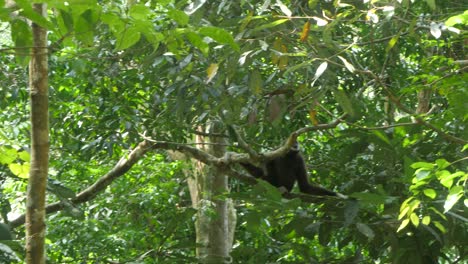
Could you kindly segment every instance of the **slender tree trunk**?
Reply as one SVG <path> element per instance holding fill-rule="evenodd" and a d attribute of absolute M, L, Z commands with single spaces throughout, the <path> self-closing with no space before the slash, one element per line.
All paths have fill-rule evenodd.
<path fill-rule="evenodd" d="M 197 218 L 195 225 L 196 229 L 197 256 L 202 263 L 214 263 L 218 264 L 227 263 L 231 263 L 230 251 L 232 247 L 236 222 L 236 215 L 232 200 L 219 197 L 228 191 L 228 180 L 219 169 L 206 166 L 202 163 L 196 160 L 195 165 L 195 177 L 189 178 L 189 184 L 193 206 L 198 209 Z M 223 155 L 225 150 L 222 144 L 226 142 L 220 137 L 206 139 L 201 136 L 197 136 L 196 142 L 200 144 L 200 147 L 211 154 L 219 157 Z M 215 124 L 211 124 L 208 133 L 219 133 Z"/>
<path fill-rule="evenodd" d="M 29 66 L 29 78 L 31 109 L 31 165 L 27 193 L 26 216 L 26 262 L 29 264 L 41 264 L 45 263 L 45 235 L 46 231 L 45 220 L 45 202 L 48 167 L 49 143 L 48 104 L 48 81 L 47 38 L 46 31 L 47 30 L 32 22 L 33 44 L 31 60 Z M 33 4 L 33 10 L 43 16 L 46 15 L 46 4 Z"/>

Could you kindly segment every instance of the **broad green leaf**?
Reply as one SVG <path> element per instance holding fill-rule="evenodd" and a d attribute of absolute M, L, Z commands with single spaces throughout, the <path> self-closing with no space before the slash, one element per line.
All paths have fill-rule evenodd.
<path fill-rule="evenodd" d="M 397 232 L 398 232 L 402 230 L 408 225 L 410 221 L 409 219 L 404 219 L 406 220 L 403 220 L 401 224 L 397 230 Z"/>
<path fill-rule="evenodd" d="M 345 112 L 351 116 L 354 117 L 356 116 L 356 112 L 354 109 L 352 102 L 348 96 L 345 91 L 336 89 L 332 91 L 335 99 L 342 108 L 343 108 L 344 112 Z"/>
<path fill-rule="evenodd" d="M 192 45 L 199 49 L 205 56 L 208 55 L 209 51 L 209 45 L 205 42 L 203 41 L 202 37 L 198 34 L 194 32 L 187 32 L 186 35 L 187 39 L 192 43 Z"/>
<path fill-rule="evenodd" d="M 417 170 L 416 169 L 415 176 L 417 177 L 413 178 L 418 181 L 424 180 L 430 177 L 431 175 L 431 171 L 421 168 Z"/>
<path fill-rule="evenodd" d="M 453 16 L 446 20 L 445 25 L 448 26 L 453 26 L 457 24 L 467 25 L 468 23 L 468 11 L 467 9 L 464 13 L 459 15 Z"/>
<path fill-rule="evenodd" d="M 117 36 L 116 49 L 121 50 L 127 49 L 135 44 L 140 40 L 141 34 L 139 31 L 135 30 L 135 28 L 134 27 L 130 27 L 122 32 Z"/>
<path fill-rule="evenodd" d="M 400 213 L 398 217 L 398 220 L 400 220 L 405 216 L 406 216 L 410 208 L 407 204 L 404 207 L 400 208 Z"/>
<path fill-rule="evenodd" d="M 463 172 L 455 172 L 457 173 L 449 174 L 445 174 L 439 178 L 441 184 L 447 188 L 451 188 L 453 184 L 453 180 L 458 177 L 465 175 L 465 173 Z"/>
<path fill-rule="evenodd" d="M 455 187 L 451 188 L 446 200 L 444 204 L 444 213 L 445 213 L 451 209 L 457 202 L 461 197 L 463 197 L 464 192 L 463 190 L 463 186 L 453 186 Z"/>
<path fill-rule="evenodd" d="M 11 38 L 15 44 L 16 50 L 15 48 L 16 57 L 18 61 L 21 65 L 26 65 L 29 60 L 29 48 L 26 47 L 32 47 L 32 34 L 30 26 L 24 21 L 19 19 L 17 19 L 11 22 Z"/>
<path fill-rule="evenodd" d="M 430 224 L 431 220 L 431 217 L 429 216 L 424 216 L 422 220 L 422 224 L 426 225 L 426 226 Z"/>
<path fill-rule="evenodd" d="M 224 29 L 216 27 L 204 27 L 199 30 L 200 35 L 201 34 L 207 36 L 218 42 L 222 44 L 227 44 L 231 46 L 234 50 L 239 51 L 240 49 L 237 43 L 235 43 L 234 39 L 230 33 Z"/>
<path fill-rule="evenodd" d="M 418 227 L 419 225 L 419 221 L 420 221 L 418 216 L 414 213 L 413 212 L 410 216 L 410 219 L 412 223 L 415 227 Z"/>
<path fill-rule="evenodd" d="M 249 87 L 254 94 L 259 95 L 262 93 L 263 87 L 263 82 L 262 77 L 259 71 L 257 70 L 253 70 L 250 75 L 249 78 Z"/>
<path fill-rule="evenodd" d="M 9 169 L 13 172 L 12 173 L 21 178 L 25 178 L 25 179 L 29 177 L 30 164 L 27 162 L 26 162 L 22 164 L 18 163 L 13 163 L 9 165 Z"/>
<path fill-rule="evenodd" d="M 427 5 L 433 10 L 437 9 L 436 8 L 436 0 L 426 0 Z"/>
<path fill-rule="evenodd" d="M 359 231 L 371 240 L 375 237 L 375 233 L 374 232 L 368 225 L 361 223 L 357 223 L 356 226 Z"/>
<path fill-rule="evenodd" d="M 18 157 L 22 160 L 28 162 L 30 161 L 30 156 L 29 152 L 24 151 L 20 151 L 19 153 L 18 151 Z"/>
<path fill-rule="evenodd" d="M 168 16 L 174 20 L 180 25 L 183 26 L 187 25 L 189 21 L 189 16 L 184 12 L 176 9 L 172 9 L 168 11 Z"/>
<path fill-rule="evenodd" d="M 0 164 L 10 165 L 13 161 L 15 161 L 18 156 L 17 152 L 15 149 L 9 148 L 2 146 L 0 146 Z"/>
<path fill-rule="evenodd" d="M 135 4 L 130 7 L 129 14 L 130 17 L 137 20 L 146 20 L 149 15 L 151 14 L 151 10 L 146 6 L 142 4 Z M 181 10 L 180 12 L 182 12 Z"/>
<path fill-rule="evenodd" d="M 416 169 L 418 168 L 422 168 L 430 170 L 434 168 L 434 164 L 425 162 L 416 162 L 411 165 L 411 168 Z"/>
<path fill-rule="evenodd" d="M 438 167 L 438 169 L 444 169 L 451 165 L 447 160 L 443 159 L 438 159 L 437 158 L 436 163 Z"/>
<path fill-rule="evenodd" d="M 437 195 L 436 191 L 434 189 L 428 188 L 430 189 L 424 189 L 423 191 L 424 195 L 425 195 L 430 198 L 432 199 L 436 199 L 435 198 Z"/>

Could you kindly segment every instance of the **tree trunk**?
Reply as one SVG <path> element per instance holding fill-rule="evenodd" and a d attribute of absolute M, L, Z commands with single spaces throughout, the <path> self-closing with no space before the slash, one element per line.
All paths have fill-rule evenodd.
<path fill-rule="evenodd" d="M 195 161 L 195 176 L 189 179 L 189 186 L 194 208 L 198 209 L 196 222 L 195 225 L 196 229 L 197 255 L 201 263 L 231 263 L 230 253 L 233 243 L 234 233 L 236 222 L 236 215 L 232 200 L 221 197 L 223 194 L 228 192 L 228 182 L 227 178 L 219 169 L 207 166 L 199 161 Z M 225 151 L 223 144 L 225 143 L 223 138 L 217 137 L 213 137 L 206 139 L 201 136 L 197 136 L 196 143 L 200 144 L 200 148 L 215 156 L 221 157 Z M 219 129 L 216 128 L 217 124 L 212 123 L 207 130 L 208 133 L 219 133 Z"/>
<path fill-rule="evenodd" d="M 31 264 L 41 264 L 45 263 L 45 235 L 46 231 L 45 220 L 45 201 L 48 170 L 49 140 L 48 107 L 48 81 L 47 38 L 46 31 L 47 30 L 32 22 L 33 45 L 30 64 L 29 65 L 29 78 L 31 109 L 31 163 L 29 179 L 27 191 L 26 216 L 26 263 Z M 33 4 L 33 10 L 43 16 L 46 15 L 46 4 Z"/>

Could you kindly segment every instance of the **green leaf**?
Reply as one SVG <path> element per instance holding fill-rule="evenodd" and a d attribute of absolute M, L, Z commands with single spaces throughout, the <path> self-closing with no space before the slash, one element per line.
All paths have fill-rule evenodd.
<path fill-rule="evenodd" d="M 410 219 L 412 223 L 415 227 L 418 227 L 419 225 L 419 217 L 414 213 L 413 212 L 410 216 Z"/>
<path fill-rule="evenodd" d="M 13 172 L 12 173 L 21 178 L 23 178 L 27 179 L 29 176 L 30 164 L 27 162 L 26 162 L 22 164 L 18 163 L 13 163 L 9 165 L 9 169 Z"/>
<path fill-rule="evenodd" d="M 142 34 L 133 27 L 128 28 L 128 29 L 121 33 L 117 40 L 116 47 L 116 49 L 121 50 L 127 49 L 135 44 L 140 40 L 141 35 Z"/>
<path fill-rule="evenodd" d="M 436 9 L 436 4 L 435 0 L 426 0 L 426 2 L 431 9 L 434 10 Z"/>
<path fill-rule="evenodd" d="M 425 162 L 415 162 L 417 163 L 413 163 L 411 166 L 413 169 L 422 168 L 426 169 L 431 170 L 434 168 L 434 164 Z"/>
<path fill-rule="evenodd" d="M 24 151 L 20 151 L 19 153 L 18 151 L 18 157 L 22 160 L 28 162 L 30 161 L 30 154 L 28 152 Z"/>
<path fill-rule="evenodd" d="M 274 27 L 284 23 L 290 20 L 288 19 L 280 19 L 273 22 L 266 24 L 260 26 L 253 29 L 252 28 L 252 32 L 259 31 L 265 29 Z"/>
<path fill-rule="evenodd" d="M 439 221 L 435 221 L 433 222 L 434 224 L 442 233 L 446 233 L 446 229 Z"/>
<path fill-rule="evenodd" d="M 442 159 L 438 159 L 437 158 L 436 163 L 438 167 L 438 169 L 444 169 L 451 165 L 452 164 L 447 161 L 448 160 Z"/>
<path fill-rule="evenodd" d="M 400 208 L 400 213 L 398 217 L 398 220 L 400 220 L 407 215 L 408 211 L 409 211 L 410 207 L 406 204 L 404 207 Z"/>
<path fill-rule="evenodd" d="M 418 169 L 417 171 L 416 169 L 415 175 L 416 177 L 414 178 L 418 181 L 424 180 L 430 177 L 431 175 L 431 171 L 424 169 Z"/>
<path fill-rule="evenodd" d="M 430 198 L 433 199 L 435 199 L 437 195 L 436 191 L 434 189 L 428 188 L 430 189 L 424 189 L 423 191 L 424 195 L 425 195 Z"/>
<path fill-rule="evenodd" d="M 451 188 L 453 184 L 453 180 L 458 177 L 464 176 L 466 174 L 463 172 L 455 172 L 457 173 L 450 174 L 444 173 L 443 175 L 439 177 L 440 182 L 443 186 L 447 188 Z"/>
<path fill-rule="evenodd" d="M 184 26 L 188 24 L 189 20 L 189 16 L 184 12 L 179 10 L 173 9 L 172 9 L 168 11 L 168 16 L 177 22 L 179 25 Z"/>
<path fill-rule="evenodd" d="M 384 204 L 387 198 L 387 196 L 379 195 L 381 194 L 363 192 L 361 193 L 354 193 L 353 192 L 352 197 L 355 198 L 364 203 L 366 203 L 378 205 Z"/>
<path fill-rule="evenodd" d="M 205 56 L 208 55 L 209 51 L 209 45 L 205 42 L 203 40 L 197 33 L 191 32 L 187 32 L 186 35 L 187 39 L 192 43 L 192 45 L 199 49 Z"/>
<path fill-rule="evenodd" d="M 332 91 L 334 92 L 333 93 L 334 97 L 336 100 L 346 113 L 353 117 L 356 116 L 356 112 L 353 107 L 352 102 L 348 96 L 345 91 L 336 89 Z"/>
<path fill-rule="evenodd" d="M 259 71 L 257 70 L 253 70 L 250 75 L 249 78 L 249 87 L 251 90 L 255 95 L 259 95 L 262 93 L 263 87 L 263 82 L 262 77 Z"/>
<path fill-rule="evenodd" d="M 15 149 L 9 148 L 2 146 L 0 146 L 0 164 L 10 165 L 13 161 L 15 161 L 18 156 L 17 152 Z"/>
<path fill-rule="evenodd" d="M 445 213 L 451 209 L 458 201 L 464 195 L 463 186 L 453 186 L 455 187 L 451 188 L 446 200 L 444 204 L 444 213 Z"/>
<path fill-rule="evenodd" d="M 386 50 L 387 53 L 394 47 L 398 40 L 400 36 L 398 33 L 397 35 L 396 35 L 390 39 L 387 45 Z"/>
<path fill-rule="evenodd" d="M 397 232 L 398 232 L 402 230 L 408 225 L 410 221 L 409 219 L 404 219 L 406 220 L 403 220 L 401 224 L 397 230 Z"/>
<path fill-rule="evenodd" d="M 224 29 L 216 27 L 204 27 L 199 30 L 200 35 L 201 34 L 207 36 L 218 42 L 222 44 L 227 44 L 231 46 L 234 50 L 239 51 L 240 49 L 237 43 L 235 43 L 234 39 L 231 34 Z"/>
<path fill-rule="evenodd" d="M 467 9 L 464 13 L 459 15 L 453 16 L 446 20 L 445 25 L 448 26 L 453 26 L 457 24 L 467 25 L 468 23 L 468 11 Z"/>
<path fill-rule="evenodd" d="M 17 19 L 11 22 L 11 36 L 16 48 L 15 51 L 18 62 L 22 65 L 27 65 L 29 58 L 29 49 L 32 45 L 32 34 L 30 26 L 24 21 L 19 19 Z"/>
<path fill-rule="evenodd" d="M 422 224 L 426 225 L 426 226 L 430 224 L 431 220 L 431 217 L 429 216 L 424 216 L 422 220 Z"/>
<path fill-rule="evenodd" d="M 134 4 L 136 5 L 132 5 L 129 11 L 129 16 L 137 20 L 146 20 L 149 15 L 151 14 L 151 10 L 146 6 L 142 4 Z"/>

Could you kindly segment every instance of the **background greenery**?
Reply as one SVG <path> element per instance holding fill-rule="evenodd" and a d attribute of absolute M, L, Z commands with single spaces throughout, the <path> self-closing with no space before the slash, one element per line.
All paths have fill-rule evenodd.
<path fill-rule="evenodd" d="M 336 128 L 301 134 L 300 139 L 312 181 L 357 198 L 359 203 L 331 200 L 316 204 L 284 199 L 273 189 L 263 184 L 253 186 L 231 179 L 231 196 L 236 204 L 238 220 L 232 257 L 234 263 L 461 263 L 467 259 L 466 243 L 468 226 L 466 187 L 467 175 L 468 108 L 466 30 L 468 18 L 467 7 L 462 1 L 408 0 L 366 1 L 98 1 L 47 1 L 50 10 L 46 21 L 36 17 L 29 8 L 29 1 L 17 1 L 16 8 L 0 8 L 0 177 L 1 187 L 0 198 L 3 223 L 12 222 L 14 240 L 0 240 L 0 252 L 14 251 L 22 259 L 23 227 L 13 222 L 24 211 L 25 192 L 29 166 L 29 124 L 27 74 L 28 50 L 31 45 L 31 33 L 25 17 L 49 29 L 51 156 L 48 199 L 52 202 L 66 201 L 104 175 L 142 139 L 142 135 L 162 141 L 190 143 L 197 127 L 212 119 L 219 119 L 227 126 L 238 126 L 249 146 L 259 151 L 276 149 L 294 131 L 306 127 L 329 123 L 347 113 Z M 188 162 L 171 160 L 163 150 L 146 154 L 134 168 L 89 202 L 78 205 L 65 202 L 64 210 L 48 215 L 48 258 L 51 263 L 189 263 L 195 261 L 194 215 L 183 171 L 190 170 Z M 229 151 L 241 151 L 231 138 Z"/>

